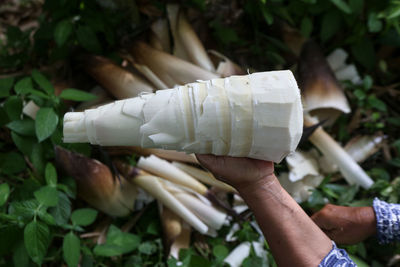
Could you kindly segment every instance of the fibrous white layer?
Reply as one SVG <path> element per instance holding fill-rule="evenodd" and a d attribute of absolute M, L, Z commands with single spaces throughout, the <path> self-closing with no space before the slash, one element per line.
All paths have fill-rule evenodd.
<path fill-rule="evenodd" d="M 94 109 L 86 110 L 80 113 L 66 113 L 64 120 L 64 142 L 88 142 L 101 145 L 129 145 L 177 150 L 196 153 L 209 153 L 217 155 L 224 155 L 248 157 L 279 162 L 289 153 L 296 148 L 301 136 L 303 123 L 300 95 L 295 79 L 290 71 L 274 71 L 272 72 L 263 72 L 240 76 L 234 76 L 189 84 L 172 89 L 162 90 L 152 94 L 144 94 L 138 97 L 119 101 Z"/>

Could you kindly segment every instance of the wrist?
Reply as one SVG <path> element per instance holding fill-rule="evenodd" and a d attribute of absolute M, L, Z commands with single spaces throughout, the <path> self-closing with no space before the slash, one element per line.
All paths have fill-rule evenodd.
<path fill-rule="evenodd" d="M 279 181 L 273 173 L 254 181 L 247 181 L 236 184 L 234 186 L 242 197 L 244 197 L 244 198 L 248 196 L 252 198 L 254 198 L 258 196 L 262 196 L 265 197 L 269 195 L 274 195 L 282 190 L 282 188 L 279 182 Z"/>
<path fill-rule="evenodd" d="M 360 207 L 358 214 L 359 220 L 361 225 L 363 225 L 366 229 L 367 233 L 368 231 L 369 236 L 376 234 L 376 219 L 375 212 L 373 208 L 374 207 Z"/>

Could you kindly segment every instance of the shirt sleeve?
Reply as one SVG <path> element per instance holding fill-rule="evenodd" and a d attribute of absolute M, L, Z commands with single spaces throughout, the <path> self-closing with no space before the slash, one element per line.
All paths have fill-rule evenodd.
<path fill-rule="evenodd" d="M 347 253 L 344 249 L 340 249 L 336 246 L 335 242 L 332 241 L 332 249 L 325 257 L 318 266 L 319 267 L 356 267 L 357 265 L 352 261 Z"/>
<path fill-rule="evenodd" d="M 373 207 L 375 212 L 377 223 L 377 235 L 379 243 L 384 244 L 391 243 L 396 241 L 400 241 L 400 204 L 390 204 L 386 202 L 382 201 L 377 198 L 375 198 L 373 202 Z"/>

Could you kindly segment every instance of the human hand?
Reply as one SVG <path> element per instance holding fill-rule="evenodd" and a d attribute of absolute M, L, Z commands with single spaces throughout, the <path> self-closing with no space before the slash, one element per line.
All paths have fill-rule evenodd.
<path fill-rule="evenodd" d="M 339 244 L 354 244 L 362 241 L 363 240 L 376 233 L 376 220 L 375 213 L 372 207 L 347 207 L 327 204 L 324 208 L 311 216 L 314 221 L 332 240 Z"/>
<path fill-rule="evenodd" d="M 246 187 L 267 181 L 274 176 L 274 167 L 273 162 L 254 159 L 224 156 L 206 155 L 196 155 L 199 162 L 207 169 L 214 174 L 215 177 L 229 184 L 238 189 L 242 189 Z"/>

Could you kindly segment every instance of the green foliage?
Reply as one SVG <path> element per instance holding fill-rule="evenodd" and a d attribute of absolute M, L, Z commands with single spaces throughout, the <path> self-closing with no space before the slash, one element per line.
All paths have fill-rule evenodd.
<path fill-rule="evenodd" d="M 140 238 L 136 235 L 129 233 L 122 232 L 120 229 L 113 225 L 111 225 L 108 231 L 107 236 L 107 240 L 105 244 L 98 245 L 94 248 L 94 252 L 96 255 L 109 257 L 112 256 L 116 256 L 131 252 L 138 248 L 140 243 Z M 143 250 L 148 251 L 148 249 L 142 247 L 142 254 Z M 143 246 L 144 242 L 140 245 Z"/>
<path fill-rule="evenodd" d="M 78 266 L 79 262 L 80 254 L 80 240 L 72 231 L 64 236 L 63 243 L 63 255 L 64 259 L 68 265 L 69 267 L 73 267 Z"/>
<path fill-rule="evenodd" d="M 189 249 L 182 250 L 178 259 L 171 258 L 166 261 L 165 248 L 161 240 L 162 232 L 156 203 L 149 204 L 143 212 L 132 214 L 138 221 L 130 231 L 123 231 L 125 223 L 133 217 L 113 219 L 107 231 L 106 243 L 99 244 L 83 236 L 84 232 L 98 232 L 97 227 L 109 219 L 76 198 L 76 186 L 73 179 L 56 169 L 53 146 L 59 145 L 91 156 L 90 145 L 67 145 L 62 143 L 62 118 L 71 101 L 91 101 L 96 97 L 82 89 L 68 88 L 57 95 L 52 79 L 61 73 L 66 77 L 75 76 L 79 55 L 87 53 L 99 54 L 113 58 L 133 39 L 142 33 L 157 16 L 166 9 L 163 1 L 150 1 L 148 6 L 139 8 L 134 1 L 59 0 L 45 0 L 37 29 L 24 31 L 14 26 L 7 26 L 5 33 L 6 42 L 0 41 L 0 71 L 6 77 L 0 79 L 0 258 L 0 266 L 13 262 L 15 266 L 28 266 L 66 263 L 71 266 L 223 266 L 223 259 L 241 242 L 258 241 L 261 233 L 247 220 L 237 220 L 240 229 L 233 234 L 236 241 L 227 242 L 224 237 L 231 228 L 223 227 L 216 238 L 209 238 L 204 242 L 196 234 L 192 235 L 194 241 Z M 362 165 L 376 183 L 367 191 L 335 180 L 329 175 L 302 206 L 310 212 L 320 208 L 328 202 L 340 205 L 357 206 L 371 205 L 374 196 L 392 202 L 399 202 L 400 190 L 400 141 L 397 136 L 400 125 L 399 113 L 385 93 L 393 89 L 398 76 L 387 58 L 381 58 L 382 47 L 387 46 L 397 49 L 400 45 L 400 6 L 398 1 L 332 0 L 307 0 L 285 1 L 279 0 L 241 1 L 237 7 L 220 8 L 212 13 L 214 1 L 193 0 L 183 1 L 183 5 L 200 10 L 214 39 L 211 43 L 240 64 L 262 70 L 295 66 L 294 55 L 282 35 L 282 23 L 297 29 L 302 37 L 315 39 L 323 48 L 326 54 L 340 46 L 351 54 L 347 62 L 355 63 L 364 80 L 360 84 L 342 83 L 353 110 L 359 110 L 361 115 L 355 134 L 371 134 L 382 131 L 389 136 L 388 145 L 393 158 L 385 162 L 380 152 Z M 367 241 L 347 248 L 359 265 L 383 266 L 388 255 L 374 242 Z M 344 114 L 333 127 L 332 131 L 340 142 L 345 143 L 354 134 L 348 132 L 349 116 Z M 268 261 L 255 255 L 254 247 L 242 266 L 276 266 L 266 243 Z M 23 112 L 24 105 L 31 100 L 40 108 L 35 119 Z M 133 155 L 129 160 L 133 164 L 136 159 Z"/>
<path fill-rule="evenodd" d="M 97 211 L 89 208 L 82 208 L 84 209 L 79 209 L 74 211 L 71 216 L 71 220 L 73 224 L 81 226 L 87 226 L 91 224 L 95 221 L 97 215 Z"/>

